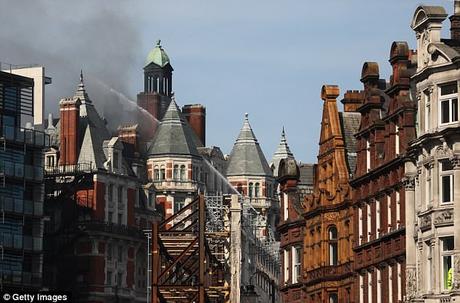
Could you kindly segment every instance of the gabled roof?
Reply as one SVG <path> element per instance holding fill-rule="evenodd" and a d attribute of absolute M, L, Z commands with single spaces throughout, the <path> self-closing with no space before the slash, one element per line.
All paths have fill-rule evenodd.
<path fill-rule="evenodd" d="M 274 176 L 278 177 L 278 173 L 280 162 L 283 159 L 294 159 L 294 156 L 290 150 L 286 139 L 284 127 L 283 126 L 283 130 L 282 130 L 280 142 L 276 150 L 272 159 L 271 166 L 274 167 L 274 173 L 273 171 Z"/>
<path fill-rule="evenodd" d="M 171 155 L 185 155 L 200 156 L 197 150 L 197 146 L 202 146 L 198 142 L 200 141 L 182 116 L 174 98 L 173 98 L 162 120 L 157 129 L 154 137 L 147 152 L 147 156 Z"/>
<path fill-rule="evenodd" d="M 249 123 L 248 116 L 246 113 L 243 126 L 230 155 L 226 175 L 229 176 L 272 176 L 272 172 L 257 140 Z"/>

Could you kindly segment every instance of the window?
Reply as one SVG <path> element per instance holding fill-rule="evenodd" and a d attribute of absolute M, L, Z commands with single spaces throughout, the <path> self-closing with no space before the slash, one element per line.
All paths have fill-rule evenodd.
<path fill-rule="evenodd" d="M 112 283 L 112 273 L 111 271 L 107 271 L 106 283 L 107 285 L 111 285 Z"/>
<path fill-rule="evenodd" d="M 380 200 L 378 199 L 375 200 L 376 214 L 376 237 L 379 237 L 380 235 L 381 229 L 381 225 L 380 208 Z"/>
<path fill-rule="evenodd" d="M 250 198 L 253 196 L 253 183 L 251 183 L 253 182 L 249 183 L 249 193 L 248 194 Z"/>
<path fill-rule="evenodd" d="M 389 282 L 388 280 L 388 292 L 389 302 L 392 302 L 393 300 L 393 267 L 394 266 L 390 265 L 388 267 Z"/>
<path fill-rule="evenodd" d="M 381 275 L 381 271 L 378 267 L 377 270 L 377 303 L 382 303 L 382 286 Z"/>
<path fill-rule="evenodd" d="M 186 179 L 186 170 L 185 165 L 181 165 L 180 168 L 180 180 L 182 181 Z"/>
<path fill-rule="evenodd" d="M 368 298 L 370 299 L 369 302 L 372 302 L 372 295 L 373 291 L 372 282 L 372 273 L 370 272 L 366 273 L 368 274 Z"/>
<path fill-rule="evenodd" d="M 283 198 L 284 214 L 284 220 L 286 221 L 288 219 L 289 215 L 288 208 L 289 210 L 289 205 L 288 194 L 284 192 L 283 193 Z"/>
<path fill-rule="evenodd" d="M 441 256 L 442 260 L 442 288 L 445 290 L 451 290 L 453 285 L 453 259 L 454 241 L 454 237 L 452 236 L 450 237 L 446 237 L 441 239 L 442 244 L 441 248 L 442 248 Z"/>
<path fill-rule="evenodd" d="M 367 239 L 368 243 L 370 241 L 372 225 L 371 224 L 372 216 L 371 211 L 371 207 L 370 203 L 368 203 L 366 204 L 367 208 Z"/>
<path fill-rule="evenodd" d="M 161 165 L 160 170 L 160 180 L 165 180 L 165 166 L 163 165 Z"/>
<path fill-rule="evenodd" d="M 361 245 L 363 241 L 363 211 L 361 207 L 361 205 L 358 209 L 359 224 L 358 229 L 359 227 L 358 233 L 358 237 L 359 245 Z"/>
<path fill-rule="evenodd" d="M 329 303 L 338 303 L 338 297 L 337 293 L 333 293 L 329 294 Z"/>
<path fill-rule="evenodd" d="M 110 261 L 112 260 L 112 244 L 109 243 L 107 246 L 107 260 Z"/>
<path fill-rule="evenodd" d="M 329 228 L 329 264 L 330 266 L 334 266 L 338 265 L 338 246 L 337 227 L 333 226 Z"/>
<path fill-rule="evenodd" d="M 395 194 L 395 200 L 396 214 L 396 222 L 398 229 L 401 225 L 401 216 L 400 212 L 401 208 L 400 203 L 400 195 L 399 191 L 396 191 Z"/>
<path fill-rule="evenodd" d="M 118 224 L 122 225 L 123 223 L 123 214 L 119 213 L 118 216 Z"/>
<path fill-rule="evenodd" d="M 425 132 L 428 132 L 431 127 L 431 106 L 430 102 L 431 96 L 429 90 L 428 90 L 424 92 L 425 102 Z"/>
<path fill-rule="evenodd" d="M 179 165 L 174 165 L 173 172 L 173 179 L 175 180 L 179 180 L 180 175 L 179 174 Z"/>
<path fill-rule="evenodd" d="M 154 168 L 154 180 L 160 180 L 160 173 L 159 168 L 160 167 L 156 166 Z"/>
<path fill-rule="evenodd" d="M 118 200 L 117 198 L 119 204 L 122 204 L 123 200 L 123 187 L 121 186 L 120 185 L 117 189 L 117 196 Z"/>
<path fill-rule="evenodd" d="M 426 178 L 425 191 L 425 199 L 426 209 L 431 204 L 432 198 L 432 179 L 431 170 L 429 166 L 426 166 L 425 169 Z"/>
<path fill-rule="evenodd" d="M 371 159 L 370 144 L 370 140 L 368 139 L 366 139 L 366 171 L 369 171 L 371 168 Z"/>
<path fill-rule="evenodd" d="M 457 82 L 441 86 L 440 87 L 440 118 L 441 124 L 445 124 L 454 122 L 458 121 L 458 107 L 457 86 Z"/>
<path fill-rule="evenodd" d="M 176 197 L 174 201 L 174 213 L 177 213 L 178 212 L 184 207 L 185 203 L 185 202 L 184 198 L 182 198 Z"/>
<path fill-rule="evenodd" d="M 121 262 L 123 261 L 123 248 L 120 244 L 120 246 L 118 246 L 118 261 Z"/>
<path fill-rule="evenodd" d="M 391 195 L 387 195 L 387 207 L 388 211 L 387 215 L 388 221 L 388 231 L 389 233 L 392 229 L 392 202 Z"/>
<path fill-rule="evenodd" d="M 397 290 L 398 302 L 402 302 L 402 267 L 401 263 L 397 263 Z"/>
<path fill-rule="evenodd" d="M 113 157 L 112 161 L 113 163 L 113 167 L 114 169 L 118 169 L 119 155 L 120 154 L 116 151 L 113 152 Z"/>
<path fill-rule="evenodd" d="M 449 161 L 444 161 L 440 162 L 441 167 L 441 171 L 440 175 L 441 181 L 440 180 L 441 185 L 440 189 L 441 193 L 441 202 L 444 203 L 448 203 L 453 202 L 454 192 L 454 186 L 453 188 L 454 182 L 453 167 Z"/>
<path fill-rule="evenodd" d="M 286 248 L 284 251 L 284 279 L 285 283 L 287 283 L 289 279 L 289 252 Z"/>
<path fill-rule="evenodd" d="M 108 212 L 108 222 L 111 223 L 113 222 L 113 212 Z"/>
<path fill-rule="evenodd" d="M 359 277 L 359 303 L 364 303 L 364 276 L 360 274 Z M 391 300 L 390 301 L 391 303 Z"/>
<path fill-rule="evenodd" d="M 398 126 L 396 126 L 395 141 L 395 154 L 398 155 L 400 154 L 400 139 Z"/>
<path fill-rule="evenodd" d="M 111 203 L 113 202 L 113 184 L 109 183 L 108 188 L 108 202 Z"/>
<path fill-rule="evenodd" d="M 254 196 L 257 197 L 259 196 L 260 185 L 259 183 L 255 183 L 255 189 Z"/>
<path fill-rule="evenodd" d="M 425 278 L 426 286 L 426 290 L 427 292 L 431 292 L 432 288 L 432 279 L 433 275 L 432 266 L 432 257 L 433 259 L 432 252 L 432 247 L 430 241 L 426 241 L 425 243 L 426 259 L 427 259 L 426 266 L 425 274 L 426 280 Z"/>
<path fill-rule="evenodd" d="M 49 167 L 54 167 L 55 163 L 55 158 L 52 154 L 51 156 L 46 156 L 46 166 Z"/>
<path fill-rule="evenodd" d="M 118 273 L 117 282 L 117 286 L 121 287 L 122 285 L 123 287 L 123 273 L 121 272 Z"/>
<path fill-rule="evenodd" d="M 297 246 L 295 247 L 293 247 L 293 266 L 294 270 L 293 271 L 293 283 L 295 283 L 299 282 L 299 278 L 301 277 L 301 257 L 302 259 L 301 247 Z"/>

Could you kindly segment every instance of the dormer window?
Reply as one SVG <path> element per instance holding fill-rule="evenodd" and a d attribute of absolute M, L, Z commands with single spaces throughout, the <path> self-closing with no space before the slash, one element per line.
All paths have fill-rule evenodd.
<path fill-rule="evenodd" d="M 439 101 L 440 107 L 440 124 L 447 124 L 459 121 L 458 120 L 458 92 L 457 83 L 456 82 L 444 85 L 439 87 L 440 95 Z"/>
<path fill-rule="evenodd" d="M 173 179 L 175 180 L 179 180 L 179 165 L 174 165 L 173 172 Z"/>
<path fill-rule="evenodd" d="M 165 166 L 163 165 L 161 165 L 160 170 L 160 180 L 165 180 L 165 175 L 166 177 L 165 172 Z"/>
<path fill-rule="evenodd" d="M 185 165 L 181 165 L 180 168 L 180 180 L 183 181 L 186 179 L 186 169 Z"/>
<path fill-rule="evenodd" d="M 159 167 L 157 166 L 155 166 L 154 171 L 154 180 L 160 180 L 160 174 Z"/>

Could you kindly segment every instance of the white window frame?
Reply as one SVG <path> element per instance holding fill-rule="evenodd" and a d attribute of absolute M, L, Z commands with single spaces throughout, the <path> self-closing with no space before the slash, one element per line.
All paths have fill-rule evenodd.
<path fill-rule="evenodd" d="M 395 135 L 395 154 L 397 157 L 400 153 L 400 141 L 399 128 L 396 124 L 395 126 L 396 130 Z"/>
<path fill-rule="evenodd" d="M 372 285 L 372 272 L 368 272 L 368 302 L 371 303 L 372 301 L 373 288 Z"/>
<path fill-rule="evenodd" d="M 366 203 L 367 211 L 367 241 L 369 242 L 371 237 L 372 221 L 371 223 L 372 217 L 372 211 L 370 203 Z"/>
<path fill-rule="evenodd" d="M 359 303 L 364 303 L 364 276 L 361 274 L 359 274 Z"/>
<path fill-rule="evenodd" d="M 367 172 L 371 170 L 371 160 L 370 143 L 370 139 L 366 139 L 366 170 Z"/>
<path fill-rule="evenodd" d="M 395 193 L 395 199 L 396 217 L 396 222 L 397 228 L 400 228 L 401 224 L 401 217 L 400 210 L 401 212 L 400 201 L 400 194 L 398 190 L 396 190 Z"/>
<path fill-rule="evenodd" d="M 392 210 L 391 205 L 392 207 L 392 202 L 391 195 L 389 194 L 387 194 L 387 218 L 388 232 L 391 232 L 392 228 Z"/>
<path fill-rule="evenodd" d="M 358 234 L 358 238 L 359 244 L 360 246 L 363 242 L 364 235 L 363 234 L 363 211 L 361 206 L 359 206 L 358 210 L 359 224 L 358 229 L 359 227 Z"/>
<path fill-rule="evenodd" d="M 289 280 L 289 251 L 288 249 L 284 249 L 284 281 L 286 284 Z"/>
<path fill-rule="evenodd" d="M 388 268 L 388 292 L 389 302 L 392 302 L 393 296 L 393 269 L 392 265 L 389 265 Z"/>
<path fill-rule="evenodd" d="M 449 290 L 446 286 L 447 282 L 445 280 L 446 275 L 444 267 L 444 258 L 450 258 L 451 262 L 451 268 L 455 267 L 454 266 L 454 255 L 455 249 L 449 250 L 444 250 L 444 241 L 447 241 L 450 237 L 455 244 L 453 236 L 446 236 L 448 237 L 444 237 L 440 238 L 440 246 L 441 254 L 440 258 L 441 268 L 441 289 L 445 291 Z M 452 275 L 452 286 L 454 283 L 454 275 Z"/>
<path fill-rule="evenodd" d="M 379 238 L 381 233 L 381 220 L 380 213 L 381 215 L 380 206 L 380 200 L 378 199 L 375 200 L 376 212 L 376 238 Z"/>
<path fill-rule="evenodd" d="M 443 168 L 444 162 L 448 161 L 446 160 L 442 160 L 444 161 L 439 161 L 439 169 L 440 181 L 439 179 L 440 184 L 439 188 L 440 192 L 439 194 L 440 198 L 440 204 L 444 205 L 446 204 L 450 204 L 454 202 L 454 171 L 453 169 L 444 171 Z M 450 194 L 449 201 L 444 202 L 444 198 L 443 194 L 444 188 L 443 181 L 444 177 L 449 177 Z"/>
<path fill-rule="evenodd" d="M 397 287 L 398 299 L 399 301 L 397 302 L 401 302 L 402 300 L 402 268 L 401 263 L 397 263 Z"/>
<path fill-rule="evenodd" d="M 431 204 L 432 198 L 432 171 L 430 167 L 431 166 L 425 166 L 425 174 L 426 180 L 425 189 L 425 193 L 426 197 L 425 198 L 426 204 L 426 208 L 427 210 L 430 204 Z"/>
<path fill-rule="evenodd" d="M 378 267 L 377 270 L 377 278 L 376 276 L 377 282 L 377 303 L 382 303 L 382 299 L 381 301 L 382 295 L 382 284 L 381 275 L 381 271 Z"/>
<path fill-rule="evenodd" d="M 288 213 L 289 208 L 288 195 L 286 192 L 283 192 L 283 200 L 284 216 L 284 221 L 287 221 L 289 216 L 289 211 Z"/>
<path fill-rule="evenodd" d="M 454 83 L 445 83 L 447 84 L 439 85 L 438 88 L 438 93 L 439 99 L 438 103 L 439 109 L 438 111 L 439 113 L 438 117 L 440 126 L 448 125 L 453 123 L 457 123 L 459 121 L 458 117 L 459 113 L 458 89 L 457 87 L 457 92 L 449 94 L 443 95 L 441 94 L 442 86 L 450 85 Z M 449 113 L 449 117 L 448 122 L 442 122 L 442 103 L 444 102 L 448 102 Z M 456 100 L 457 106 L 457 120 L 454 120 L 452 108 L 454 100 Z"/>
<path fill-rule="evenodd" d="M 425 104 L 425 126 L 424 124 L 425 133 L 428 133 L 431 128 L 431 104 L 430 99 L 431 101 L 431 95 L 429 90 L 425 90 L 424 92 Z"/>

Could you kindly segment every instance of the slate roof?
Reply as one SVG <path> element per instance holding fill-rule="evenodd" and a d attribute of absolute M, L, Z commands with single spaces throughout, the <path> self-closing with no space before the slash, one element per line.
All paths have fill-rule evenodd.
<path fill-rule="evenodd" d="M 291 152 L 286 139 L 284 127 L 283 126 L 283 130 L 282 130 L 280 142 L 276 150 L 272 159 L 271 165 L 274 169 L 273 174 L 275 175 L 274 176 L 278 177 L 278 173 L 280 162 L 283 159 L 294 159 L 294 156 L 292 152 Z"/>
<path fill-rule="evenodd" d="M 226 175 L 229 176 L 272 176 L 272 172 L 257 140 L 249 123 L 248 116 L 246 113 L 243 126 L 230 154 Z"/>
<path fill-rule="evenodd" d="M 186 121 L 182 115 L 176 103 L 174 98 L 173 98 L 163 118 L 156 131 L 155 135 L 150 144 L 147 154 L 148 156 L 171 155 L 185 155 L 200 156 L 198 152 L 197 148 L 202 146 L 198 138 Z"/>
<path fill-rule="evenodd" d="M 360 124 L 361 116 L 360 112 L 339 112 L 339 116 L 341 128 L 344 140 L 345 146 L 346 158 L 349 171 L 350 174 L 354 174 L 356 165 L 357 151 L 357 141 L 354 134 L 358 132 Z"/>

